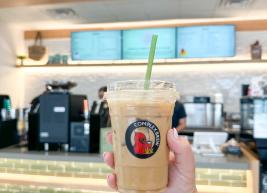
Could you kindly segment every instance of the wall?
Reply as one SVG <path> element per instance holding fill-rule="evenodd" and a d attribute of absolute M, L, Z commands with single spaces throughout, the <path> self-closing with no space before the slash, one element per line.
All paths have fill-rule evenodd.
<path fill-rule="evenodd" d="M 23 81 L 22 74 L 20 70 L 15 68 L 14 66 L 16 63 L 16 55 L 17 49 L 14 42 L 19 43 L 15 40 L 19 37 L 18 31 L 13 27 L 5 23 L 0 21 L 0 76 L 0 94 L 7 94 L 11 96 L 13 106 L 16 107 L 21 106 L 21 105 L 23 101 Z"/>
<path fill-rule="evenodd" d="M 241 85 L 249 82 L 251 78 L 267 74 L 267 65 L 254 63 L 256 64 L 219 64 L 213 65 L 209 64 L 205 65 L 189 65 L 165 67 L 161 66 L 155 66 L 153 76 L 154 79 L 161 79 L 175 82 L 177 86 L 177 90 L 183 95 L 212 95 L 217 92 L 223 93 L 226 111 L 235 112 L 239 112 L 239 102 Z M 96 93 L 98 88 L 111 82 L 117 80 L 136 79 L 140 79 L 144 77 L 145 67 L 135 67 L 98 67 L 66 68 L 42 68 L 22 69 L 25 75 L 25 99 L 24 104 L 28 104 L 32 98 L 44 90 L 44 85 L 47 80 L 72 80 L 78 83 L 77 87 L 73 89 L 73 93 L 78 93 L 87 94 L 91 102 L 97 97 Z M 258 39 L 263 45 L 264 52 L 263 57 L 267 59 L 267 32 L 264 31 L 260 32 L 237 32 L 237 58 L 249 58 L 249 45 Z M 60 40 L 48 40 L 44 42 L 49 49 L 49 54 L 62 53 L 69 53 L 70 47 L 69 39 L 62 39 Z M 27 41 L 26 45 L 32 44 L 32 41 Z"/>

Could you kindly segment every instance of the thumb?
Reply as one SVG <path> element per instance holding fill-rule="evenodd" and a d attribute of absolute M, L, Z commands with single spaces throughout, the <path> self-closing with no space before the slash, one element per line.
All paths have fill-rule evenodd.
<path fill-rule="evenodd" d="M 191 146 L 187 139 L 183 137 L 178 136 L 175 129 L 170 129 L 168 132 L 167 139 L 168 145 L 171 151 L 174 153 L 175 157 L 175 167 L 181 175 L 189 178 L 190 179 L 195 179 L 195 161 Z"/>

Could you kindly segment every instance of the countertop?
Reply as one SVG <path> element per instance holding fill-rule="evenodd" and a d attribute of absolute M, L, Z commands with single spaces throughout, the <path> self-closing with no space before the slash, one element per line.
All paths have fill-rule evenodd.
<path fill-rule="evenodd" d="M 249 169 L 249 160 L 244 156 L 240 157 L 231 155 L 226 155 L 223 157 L 210 157 L 204 156 L 197 154 L 195 154 L 196 166 L 198 168 L 202 168 L 221 169 L 230 169 L 245 170 Z"/>
<path fill-rule="evenodd" d="M 102 155 L 97 154 L 77 153 L 50 151 L 51 152 L 41 151 L 28 151 L 27 148 L 7 147 L 9 148 L 0 149 L 0 158 L 17 159 L 24 159 L 37 160 L 58 161 L 82 162 L 103 162 Z"/>
<path fill-rule="evenodd" d="M 96 154 L 77 153 L 55 152 L 45 152 L 29 151 L 25 148 L 20 148 L 11 147 L 0 150 L 0 157 L 10 159 L 22 159 L 39 160 L 60 161 L 81 162 L 85 162 L 89 163 L 91 162 L 95 163 L 95 162 L 99 163 L 103 162 L 102 155 Z M 202 168 L 225 169 L 235 169 L 244 170 L 249 169 L 249 161 L 246 156 L 239 157 L 230 155 L 226 155 L 223 157 L 209 157 L 195 154 L 196 166 L 198 168 Z"/>
<path fill-rule="evenodd" d="M 188 133 L 201 132 L 225 132 L 229 134 L 240 134 L 240 129 L 224 128 L 193 128 L 189 127 L 191 128 L 187 128 L 179 132 L 179 133 L 183 134 L 184 132 L 184 134 Z"/>

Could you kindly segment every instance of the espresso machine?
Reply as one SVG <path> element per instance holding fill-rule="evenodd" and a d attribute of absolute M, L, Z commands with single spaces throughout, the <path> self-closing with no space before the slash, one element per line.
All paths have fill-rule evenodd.
<path fill-rule="evenodd" d="M 211 97 L 207 96 L 184 96 L 182 99 L 186 112 L 187 116 L 186 124 L 187 128 L 204 129 L 219 129 L 223 128 L 223 103 L 221 102 L 215 102 L 211 100 Z"/>
<path fill-rule="evenodd" d="M 77 126 L 78 125 L 84 125 L 85 118 L 84 115 L 84 102 L 88 98 L 84 95 L 75 95 L 68 91 L 72 88 L 77 84 L 70 82 L 60 82 L 54 81 L 46 84 L 46 91 L 32 101 L 31 109 L 29 113 L 29 121 L 28 142 L 28 146 L 29 150 L 55 150 L 64 149 L 66 152 L 70 149 L 74 149 L 74 151 L 80 151 L 80 149 L 84 149 L 89 153 L 89 130 L 88 125 L 86 128 Z M 81 145 L 85 146 L 87 147 L 81 147 Z"/>

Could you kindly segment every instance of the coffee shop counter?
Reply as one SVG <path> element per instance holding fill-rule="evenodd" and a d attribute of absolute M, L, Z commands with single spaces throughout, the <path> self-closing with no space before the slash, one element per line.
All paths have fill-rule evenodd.
<path fill-rule="evenodd" d="M 90 193 L 113 192 L 106 185 L 105 177 L 111 170 L 103 163 L 102 156 L 97 154 L 93 155 L 74 153 L 52 152 L 30 152 L 23 148 L 16 148 L 13 147 L 0 150 L 0 192 L 10 193 L 17 192 L 33 193 L 34 192 L 49 193 L 55 192 L 74 193 L 79 192 Z M 218 157 L 205 157 L 198 155 L 195 156 L 196 160 L 196 181 L 199 192 L 212 193 L 218 192 L 225 193 L 258 193 L 257 189 L 258 161 L 254 155 L 244 147 L 242 147 L 244 155 L 242 158 L 232 156 Z"/>

